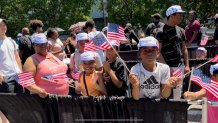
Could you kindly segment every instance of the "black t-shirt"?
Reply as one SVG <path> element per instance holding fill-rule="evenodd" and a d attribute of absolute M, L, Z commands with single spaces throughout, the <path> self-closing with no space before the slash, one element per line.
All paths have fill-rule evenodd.
<path fill-rule="evenodd" d="M 27 35 L 23 36 L 21 36 L 19 40 L 19 44 L 18 42 L 19 46 L 19 50 L 23 52 L 21 59 L 22 60 L 22 64 L 24 64 L 27 58 L 33 54 L 35 53 L 34 48 L 33 48 L 31 40 L 29 36 Z"/>
<path fill-rule="evenodd" d="M 147 26 L 146 31 L 146 35 L 148 36 L 152 36 L 156 37 L 157 33 L 158 32 L 160 31 L 158 30 L 164 26 L 164 23 L 160 22 L 156 25 L 153 23 L 151 23 Z"/>
<path fill-rule="evenodd" d="M 117 88 L 114 83 L 113 83 L 111 79 L 110 80 L 109 82 L 106 82 L 106 87 L 108 95 L 109 96 L 126 96 L 127 93 L 125 92 L 129 89 L 128 88 L 127 86 L 129 82 L 127 81 L 129 81 L 128 76 L 128 72 L 124 66 L 123 61 L 122 63 L 122 59 L 118 58 L 112 63 L 110 63 L 111 70 L 112 69 L 115 73 L 116 77 L 121 81 L 124 83 L 122 84 L 121 88 Z"/>
<path fill-rule="evenodd" d="M 218 27 L 216 27 L 214 34 L 214 40 L 218 40 Z"/>
<path fill-rule="evenodd" d="M 164 25 L 162 29 L 158 32 L 156 37 L 159 42 L 162 43 L 162 47 L 161 52 L 166 63 L 167 64 L 171 67 L 177 67 L 182 61 L 182 45 L 185 41 L 185 38 L 184 29 L 181 28 L 177 26 L 175 27 L 171 27 L 167 25 Z"/>

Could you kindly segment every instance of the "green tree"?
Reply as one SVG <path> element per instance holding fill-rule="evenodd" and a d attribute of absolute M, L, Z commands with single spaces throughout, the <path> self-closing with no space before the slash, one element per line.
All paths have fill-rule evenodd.
<path fill-rule="evenodd" d="M 164 17 L 165 17 L 165 13 L 168 7 L 172 5 L 181 5 L 183 9 L 187 11 L 187 12 L 191 10 L 196 10 L 202 22 L 207 18 L 212 16 L 216 13 L 218 9 L 218 5 L 215 0 L 182 0 L 184 1 L 178 0 L 108 0 L 108 2 L 107 11 L 109 15 L 108 20 L 110 22 L 118 23 L 124 26 L 125 24 L 129 22 L 135 25 L 138 23 L 145 27 L 147 24 L 151 22 L 151 15 L 158 12 L 159 13 Z M 184 19 L 188 19 L 186 15 Z"/>
<path fill-rule="evenodd" d="M 23 27 L 28 26 L 29 20 L 34 19 L 38 19 L 42 20 L 44 24 L 46 29 L 49 27 L 58 27 L 62 28 L 66 30 L 70 27 L 70 25 L 78 22 L 79 21 L 84 21 L 90 18 L 89 14 L 91 10 L 91 8 L 95 1 L 79 0 L 30 0 L 0 0 L 1 5 L 0 6 L 0 17 L 8 20 L 8 35 L 14 37 Z"/>

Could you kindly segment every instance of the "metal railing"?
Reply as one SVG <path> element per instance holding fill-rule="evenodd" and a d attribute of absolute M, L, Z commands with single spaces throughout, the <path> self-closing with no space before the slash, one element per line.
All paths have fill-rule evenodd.
<path fill-rule="evenodd" d="M 218 107 L 218 102 L 216 102 L 208 101 L 206 97 L 205 97 L 203 98 L 201 99 L 203 100 L 192 101 L 188 101 L 188 104 L 193 104 L 202 105 L 202 123 L 207 123 L 208 117 L 207 118 L 208 114 L 208 106 Z"/>

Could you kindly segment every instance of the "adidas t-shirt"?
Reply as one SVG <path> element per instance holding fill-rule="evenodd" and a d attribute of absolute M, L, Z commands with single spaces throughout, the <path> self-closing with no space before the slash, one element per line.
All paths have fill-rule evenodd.
<path fill-rule="evenodd" d="M 169 80 L 170 76 L 170 69 L 168 65 L 157 62 L 157 66 L 155 70 L 152 72 L 147 71 L 143 66 L 142 63 L 139 63 L 132 67 L 131 69 L 131 73 L 135 74 L 137 77 L 140 83 L 140 98 L 160 98 L 160 88 L 161 84 L 165 84 L 168 78 Z"/>

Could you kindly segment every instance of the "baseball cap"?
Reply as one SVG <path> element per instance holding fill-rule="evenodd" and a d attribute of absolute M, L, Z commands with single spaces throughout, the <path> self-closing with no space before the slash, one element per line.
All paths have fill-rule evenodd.
<path fill-rule="evenodd" d="M 119 42 L 116 40 L 110 40 L 109 43 L 111 46 L 115 46 L 119 47 Z"/>
<path fill-rule="evenodd" d="M 0 23 L 3 22 L 6 24 L 7 24 L 7 21 L 4 19 L 0 18 Z"/>
<path fill-rule="evenodd" d="M 107 25 L 106 27 L 103 28 L 102 31 L 103 32 L 107 31 L 108 29 Z"/>
<path fill-rule="evenodd" d="M 82 52 L 80 59 L 82 61 L 88 61 L 95 60 L 95 56 L 93 52 L 92 51 L 88 51 L 83 53 Z"/>
<path fill-rule="evenodd" d="M 210 70 L 211 75 L 213 75 L 215 71 L 218 71 L 218 63 L 214 64 L 216 65 L 211 65 Z"/>
<path fill-rule="evenodd" d="M 166 15 L 167 17 L 175 13 L 185 13 L 185 11 L 183 11 L 180 5 L 174 5 L 170 7 L 169 7 L 166 12 Z"/>
<path fill-rule="evenodd" d="M 208 52 L 207 51 L 204 47 L 198 47 L 197 50 L 197 51 L 201 50 L 200 51 Z"/>
<path fill-rule="evenodd" d="M 158 13 L 154 13 L 156 14 L 151 15 L 151 17 L 160 19 L 161 17 L 162 16 Z"/>
<path fill-rule="evenodd" d="M 151 46 L 154 47 L 158 47 L 159 49 L 159 44 L 157 39 L 152 36 L 147 36 L 149 37 L 142 38 L 140 39 L 138 44 L 138 48 Z"/>
<path fill-rule="evenodd" d="M 47 38 L 44 33 L 40 33 L 38 34 L 34 34 L 33 38 L 32 39 L 32 43 L 39 44 L 47 43 L 48 42 Z"/>
<path fill-rule="evenodd" d="M 76 41 L 89 40 L 88 35 L 87 33 L 80 33 L 76 35 Z"/>
<path fill-rule="evenodd" d="M 218 19 L 218 15 L 217 13 L 214 17 L 214 19 Z"/>

